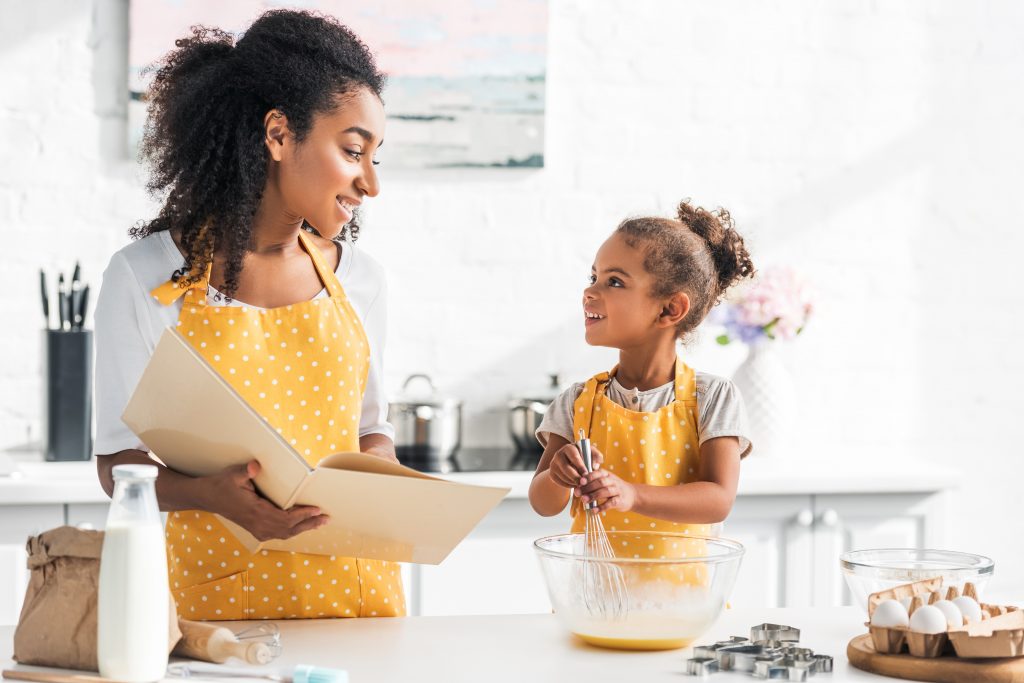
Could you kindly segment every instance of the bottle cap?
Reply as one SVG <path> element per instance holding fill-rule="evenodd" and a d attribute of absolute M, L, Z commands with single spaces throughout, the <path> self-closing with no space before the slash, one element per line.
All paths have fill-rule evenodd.
<path fill-rule="evenodd" d="M 129 464 L 127 465 L 119 465 L 112 468 L 113 478 L 122 480 L 129 479 L 143 480 L 150 479 L 156 479 L 158 474 L 156 465 Z"/>

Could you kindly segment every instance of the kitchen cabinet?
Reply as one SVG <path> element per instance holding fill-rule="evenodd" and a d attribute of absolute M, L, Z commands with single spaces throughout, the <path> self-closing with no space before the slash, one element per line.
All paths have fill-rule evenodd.
<path fill-rule="evenodd" d="M 943 492 L 921 493 L 906 493 L 739 497 L 721 535 L 740 541 L 747 550 L 732 599 L 734 604 L 768 607 L 836 606 L 853 604 L 839 566 L 839 554 L 857 548 L 940 548 L 946 546 L 943 533 L 946 498 Z"/>
<path fill-rule="evenodd" d="M 838 564 L 838 555 L 849 550 L 865 548 L 942 548 L 946 546 L 943 531 L 945 527 L 945 497 L 941 494 L 877 494 L 873 495 L 830 495 L 816 496 L 814 504 L 815 515 L 813 527 L 814 543 L 814 568 L 813 601 L 815 605 L 825 606 L 853 604 Z"/>
<path fill-rule="evenodd" d="M 547 612 L 551 609 L 540 567 L 532 545 L 536 538 L 566 532 L 568 516 L 546 518 L 538 516 L 524 498 L 507 498 L 478 525 L 441 565 L 412 565 L 406 588 L 410 614 L 424 615 L 523 614 Z"/>
<path fill-rule="evenodd" d="M 86 529 L 104 530 L 109 507 L 109 503 L 83 503 L 67 504 L 66 509 L 66 524 Z"/>
<path fill-rule="evenodd" d="M 875 464 L 852 459 L 809 462 L 753 459 L 744 463 L 738 497 L 720 535 L 740 541 L 747 550 L 730 602 L 735 608 L 832 606 L 850 602 L 838 565 L 838 555 L 847 549 L 877 547 L 947 547 L 944 535 L 946 502 L 959 474 L 909 459 Z M 567 514 L 543 519 L 528 506 L 527 493 L 532 471 L 494 472 L 455 472 L 441 476 L 462 482 L 511 488 L 510 493 L 439 566 L 403 565 L 410 615 L 469 615 L 543 613 L 551 609 L 532 543 L 536 538 L 564 532 L 570 527 Z M 65 523 L 103 529 L 109 501 L 96 481 L 94 463 L 32 463 L 20 479 L 0 477 L 0 625 L 16 622 L 27 578 L 24 549 L 26 537 Z"/>
<path fill-rule="evenodd" d="M 719 535 L 741 542 L 746 550 L 730 601 L 733 606 L 808 606 L 811 599 L 806 587 L 812 583 L 810 559 L 813 555 L 813 501 L 811 496 L 782 495 L 738 497 Z"/>

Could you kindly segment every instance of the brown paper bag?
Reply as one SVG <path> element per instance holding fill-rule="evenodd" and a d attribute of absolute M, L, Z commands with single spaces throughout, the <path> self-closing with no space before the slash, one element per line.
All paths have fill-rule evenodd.
<path fill-rule="evenodd" d="M 14 635 L 14 660 L 22 664 L 97 671 L 97 603 L 100 560 L 103 540 L 102 532 L 63 526 L 45 532 L 27 541 L 28 565 L 31 573 L 24 603 Z M 170 612 L 169 653 L 181 636 L 178 627 L 174 602 L 169 594 Z"/>

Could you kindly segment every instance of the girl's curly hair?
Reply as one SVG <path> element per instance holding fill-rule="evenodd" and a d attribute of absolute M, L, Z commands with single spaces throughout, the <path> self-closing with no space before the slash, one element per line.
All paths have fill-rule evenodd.
<path fill-rule="evenodd" d="M 677 328 L 677 336 L 682 337 L 697 327 L 727 290 L 740 279 L 754 276 L 754 266 L 743 239 L 735 229 L 733 220 L 727 210 L 707 211 L 684 200 L 678 204 L 675 221 L 659 217 L 643 217 L 624 220 L 617 228 L 631 247 L 644 249 L 644 268 L 655 277 L 653 297 L 660 298 L 684 291 L 690 299 L 690 312 Z"/>
<path fill-rule="evenodd" d="M 244 255 L 251 246 L 253 218 L 260 203 L 266 180 L 269 155 L 263 141 L 265 114 L 275 108 L 287 116 L 290 130 L 300 143 L 310 131 L 315 117 L 343 105 L 345 96 L 364 86 L 379 97 L 386 81 L 369 50 L 353 32 L 334 18 L 305 11 L 273 10 L 262 14 L 237 41 L 221 29 L 195 26 L 190 37 L 176 40 L 176 48 L 151 68 L 156 72 L 148 97 L 148 117 L 141 146 L 142 159 L 150 165 L 149 192 L 165 200 L 156 218 L 135 225 L 129 232 L 134 239 L 167 230 L 179 231 L 186 264 L 171 277 L 189 284 L 196 282 L 208 267 L 213 244 L 226 255 L 224 291 L 230 297 L 236 291 Z M 354 218 L 336 239 L 357 238 L 358 226 Z"/>

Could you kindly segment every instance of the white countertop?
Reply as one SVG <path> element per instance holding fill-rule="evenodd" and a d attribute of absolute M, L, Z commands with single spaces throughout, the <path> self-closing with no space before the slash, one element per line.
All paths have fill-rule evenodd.
<path fill-rule="evenodd" d="M 959 476 L 955 470 L 918 460 L 873 461 L 865 459 L 758 459 L 753 455 L 741 468 L 739 496 L 932 492 L 956 487 Z M 37 454 L 16 454 L 14 460 L 18 469 L 13 476 L 0 476 L 0 505 L 12 505 L 82 503 L 104 503 L 109 500 L 98 484 L 95 462 L 43 462 Z M 509 498 L 526 498 L 533 473 L 524 471 L 451 473 L 436 476 L 464 483 L 511 488 Z"/>
<path fill-rule="evenodd" d="M 691 649 L 660 652 L 627 652 L 599 649 L 583 644 L 561 628 L 554 615 L 542 615 L 281 621 L 283 653 L 274 668 L 305 664 L 348 670 L 352 683 L 415 683 L 476 681 L 524 683 L 583 681 L 596 683 L 606 681 L 679 682 L 702 679 L 685 677 L 685 659 L 691 655 Z M 864 631 L 863 615 L 857 607 L 726 610 L 700 643 L 712 643 L 735 635 L 747 637 L 751 626 L 766 622 L 793 626 L 801 629 L 800 645 L 834 657 L 834 672 L 810 677 L 809 681 L 831 682 L 896 680 L 859 671 L 848 665 L 845 652 L 848 641 Z M 0 667 L 9 668 L 12 649 L 13 627 L 0 627 Z M 708 682 L 756 681 L 747 674 L 726 672 L 710 675 Z"/>

